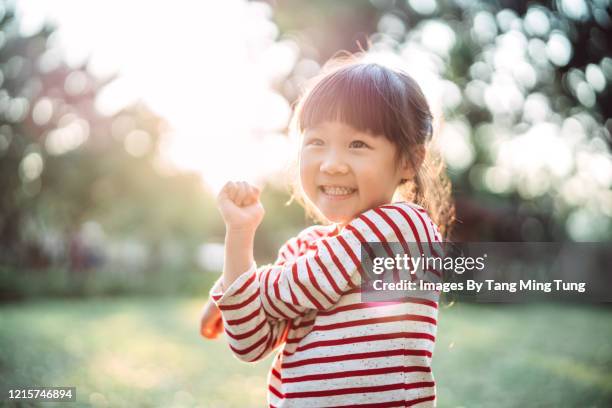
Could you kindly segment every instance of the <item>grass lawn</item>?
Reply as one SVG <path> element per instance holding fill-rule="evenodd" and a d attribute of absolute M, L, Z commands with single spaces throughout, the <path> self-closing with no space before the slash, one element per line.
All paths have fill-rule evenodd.
<path fill-rule="evenodd" d="M 265 387 L 267 370 L 273 356 L 255 364 L 242 363 L 232 356 L 223 337 L 215 341 L 205 341 L 198 336 L 198 315 L 203 299 L 165 298 L 108 298 L 84 300 L 52 300 L 0 306 L 0 384 L 2 388 L 18 385 L 77 386 L 77 402 L 61 405 L 71 407 L 258 407 L 265 407 Z M 440 407 L 612 407 L 612 309 L 579 306 L 535 305 L 520 306 L 455 304 L 451 307 L 441 307 L 434 366 Z M 52 402 L 43 406 L 59 406 Z"/>

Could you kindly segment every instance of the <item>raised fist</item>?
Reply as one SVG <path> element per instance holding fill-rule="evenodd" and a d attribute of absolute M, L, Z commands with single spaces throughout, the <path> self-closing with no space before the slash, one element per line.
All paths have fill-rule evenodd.
<path fill-rule="evenodd" d="M 244 181 L 237 182 L 229 182 L 224 185 L 217 198 L 217 205 L 225 223 L 227 229 L 246 231 L 250 230 L 255 231 L 261 222 L 265 213 L 264 209 L 259 199 L 261 191 L 256 187 Z"/>

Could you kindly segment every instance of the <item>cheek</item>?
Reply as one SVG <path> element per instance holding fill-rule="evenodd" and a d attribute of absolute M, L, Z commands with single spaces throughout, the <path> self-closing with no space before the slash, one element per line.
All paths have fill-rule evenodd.
<path fill-rule="evenodd" d="M 383 195 L 388 195 L 390 190 L 394 190 L 394 180 L 396 177 L 394 173 L 394 167 L 391 167 L 388 160 L 371 160 L 366 162 L 362 162 L 358 169 L 355 173 L 360 175 L 358 179 L 360 186 L 364 192 L 366 191 L 374 197 L 377 197 Z"/>
<path fill-rule="evenodd" d="M 315 164 L 310 156 L 306 154 L 301 154 L 299 162 L 299 174 L 301 183 L 303 189 L 307 192 L 313 188 L 316 171 Z"/>

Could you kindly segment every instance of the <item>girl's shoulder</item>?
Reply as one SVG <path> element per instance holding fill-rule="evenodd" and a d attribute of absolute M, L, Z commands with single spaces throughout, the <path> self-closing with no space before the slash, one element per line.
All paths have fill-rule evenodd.
<path fill-rule="evenodd" d="M 395 227 L 401 230 L 405 229 L 410 231 L 419 230 L 418 232 L 427 235 L 432 235 L 435 240 L 440 240 L 440 236 L 436 225 L 429 216 L 428 211 L 416 203 L 405 201 L 386 204 L 365 212 L 361 215 L 368 219 L 374 225 L 391 223 Z M 332 237 L 340 233 L 340 227 L 336 224 L 328 225 L 313 225 L 305 228 L 289 241 L 292 245 L 300 249 L 302 245 L 311 246 L 316 241 L 322 238 L 328 237 Z"/>
<path fill-rule="evenodd" d="M 396 236 L 399 233 L 403 235 L 412 236 L 418 240 L 427 237 L 427 240 L 441 241 L 441 235 L 438 227 L 432 219 L 428 211 L 420 205 L 412 202 L 404 201 L 382 205 L 373 209 L 369 210 L 362 214 L 362 219 L 366 218 L 367 222 L 362 223 L 365 229 L 374 228 L 380 231 L 387 230 L 393 230 Z"/>
<path fill-rule="evenodd" d="M 406 219 L 415 219 L 420 217 L 429 219 L 428 211 L 421 206 L 415 203 L 406 201 L 402 201 L 385 204 L 368 210 L 361 214 L 358 218 L 366 217 L 375 220 L 381 218 L 388 218 L 385 216 L 400 214 Z"/>
<path fill-rule="evenodd" d="M 405 201 L 398 201 L 400 202 L 395 202 L 385 205 L 381 206 L 384 208 L 392 208 L 396 207 L 403 208 L 409 208 L 418 211 L 422 213 L 427 214 L 427 211 L 421 206 L 413 202 Z"/>
<path fill-rule="evenodd" d="M 405 212 L 406 211 L 413 216 L 416 217 L 420 216 L 429 218 L 429 214 L 427 210 L 421 206 L 415 203 L 407 201 L 403 201 L 399 202 L 395 202 L 381 206 L 381 209 L 401 211 Z"/>
<path fill-rule="evenodd" d="M 426 235 L 428 240 L 442 241 L 442 237 L 440 233 L 439 228 L 425 208 L 415 203 L 404 201 L 402 202 L 396 202 L 382 207 L 402 214 L 401 215 L 400 219 L 404 219 L 408 227 L 415 232 L 418 230 L 418 235 Z"/>
<path fill-rule="evenodd" d="M 364 216 L 370 218 L 381 218 L 379 217 L 371 217 L 374 215 L 384 213 L 388 214 L 401 213 L 406 218 L 416 219 L 419 218 L 424 218 L 431 222 L 428 211 L 421 206 L 415 203 L 406 201 L 400 201 L 387 204 L 365 211 L 360 216 Z M 337 235 L 340 231 L 338 224 L 320 225 L 318 224 L 307 227 L 300 232 L 297 236 L 300 240 L 315 240 L 324 237 Z"/>

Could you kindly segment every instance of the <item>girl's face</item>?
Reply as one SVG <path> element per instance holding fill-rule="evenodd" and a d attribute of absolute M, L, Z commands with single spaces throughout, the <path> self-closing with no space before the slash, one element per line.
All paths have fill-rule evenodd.
<path fill-rule="evenodd" d="M 376 136 L 358 131 L 350 126 L 339 122 L 325 122 L 319 126 L 309 129 L 304 133 L 300 154 L 300 177 L 302 188 L 306 196 L 328 220 L 343 226 L 363 212 L 383 204 L 390 203 L 394 193 L 402 178 L 410 179 L 415 175 L 409 164 L 397 165 L 395 145 L 382 135 Z"/>

